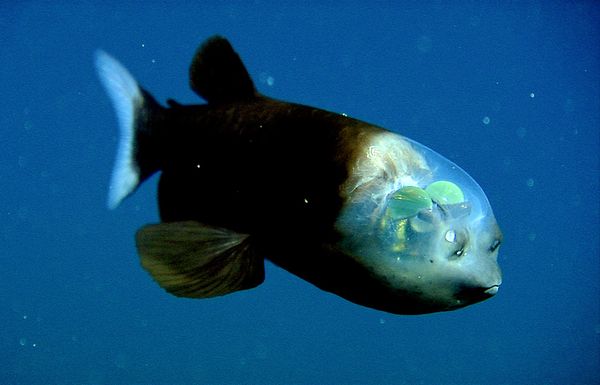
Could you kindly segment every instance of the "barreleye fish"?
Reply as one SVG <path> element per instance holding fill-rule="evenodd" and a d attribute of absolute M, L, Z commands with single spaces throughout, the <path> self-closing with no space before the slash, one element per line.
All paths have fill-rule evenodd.
<path fill-rule="evenodd" d="M 158 184 L 160 223 L 143 226 L 137 233 L 136 242 L 142 265 L 162 288 L 176 296 L 198 298 L 220 296 L 262 284 L 266 259 L 324 290 L 361 305 L 395 314 L 419 314 L 452 310 L 485 300 L 497 293 L 502 280 L 497 258 L 502 236 L 486 196 L 477 183 L 458 166 L 423 145 L 384 128 L 329 111 L 274 99 L 259 93 L 240 58 L 226 39 L 217 35 L 207 40 L 196 52 L 189 71 L 191 88 L 208 103 L 188 106 L 169 99 L 164 106 L 158 103 L 117 60 L 101 50 L 96 53 L 96 68 L 115 109 L 121 134 L 108 196 L 108 207 L 115 208 L 153 173 L 161 172 Z"/>

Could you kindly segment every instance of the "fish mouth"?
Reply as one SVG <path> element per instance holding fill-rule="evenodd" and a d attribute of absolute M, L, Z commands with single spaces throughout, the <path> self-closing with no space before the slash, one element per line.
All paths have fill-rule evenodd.
<path fill-rule="evenodd" d="M 473 303 L 482 301 L 496 295 L 499 289 L 500 284 L 494 284 L 494 285 L 483 287 L 472 287 L 464 288 L 459 292 L 458 297 L 465 301 L 469 303 Z"/>
<path fill-rule="evenodd" d="M 491 286 L 484 290 L 484 293 L 489 295 L 492 296 L 496 294 L 497 294 L 498 290 L 499 290 L 500 284 L 496 284 L 496 285 Z"/>

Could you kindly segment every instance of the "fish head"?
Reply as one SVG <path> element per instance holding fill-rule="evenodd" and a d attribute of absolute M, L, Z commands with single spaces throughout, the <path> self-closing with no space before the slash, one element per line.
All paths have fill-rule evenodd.
<path fill-rule="evenodd" d="M 345 202 L 336 224 L 339 240 L 336 247 L 361 265 L 381 287 L 387 298 L 397 297 L 397 302 L 376 306 L 386 310 L 399 313 L 423 313 L 456 309 L 484 300 L 496 294 L 501 283 L 501 273 L 497 261 L 497 257 L 502 235 L 487 198 L 480 186 L 462 169 L 426 146 L 391 132 L 375 134 L 360 147 L 349 168 L 349 176 L 341 189 Z"/>

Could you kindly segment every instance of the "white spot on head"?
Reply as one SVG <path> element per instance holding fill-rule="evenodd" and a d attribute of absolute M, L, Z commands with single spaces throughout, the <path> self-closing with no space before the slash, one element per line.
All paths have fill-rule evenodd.
<path fill-rule="evenodd" d="M 380 154 L 378 148 L 375 146 L 369 146 L 367 154 L 367 158 L 370 159 L 376 158 L 380 156 Z"/>

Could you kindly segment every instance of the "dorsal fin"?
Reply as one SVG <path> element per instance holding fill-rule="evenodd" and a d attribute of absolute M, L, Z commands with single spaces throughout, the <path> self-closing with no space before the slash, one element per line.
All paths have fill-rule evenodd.
<path fill-rule="evenodd" d="M 239 56 L 226 39 L 220 36 L 213 36 L 203 43 L 194 56 L 190 69 L 190 84 L 192 89 L 211 104 L 217 104 L 249 99 L 255 97 L 257 93 L 253 82 Z"/>

